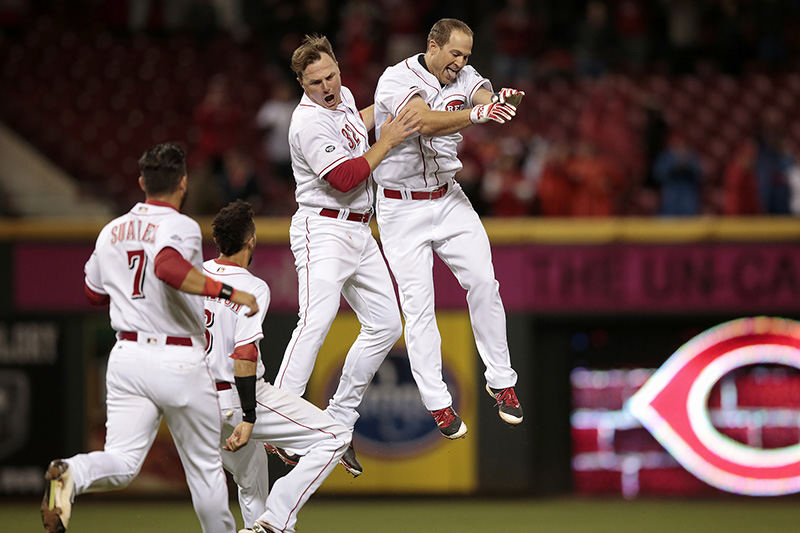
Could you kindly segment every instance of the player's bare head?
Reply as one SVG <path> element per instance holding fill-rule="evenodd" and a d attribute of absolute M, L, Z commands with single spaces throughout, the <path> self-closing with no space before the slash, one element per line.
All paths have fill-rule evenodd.
<path fill-rule="evenodd" d="M 255 234 L 254 211 L 251 204 L 240 199 L 230 203 L 221 209 L 212 222 L 213 236 L 221 255 L 231 256 L 241 251 Z"/>
<path fill-rule="evenodd" d="M 467 24 L 457 19 L 445 18 L 436 22 L 430 30 L 425 58 L 429 71 L 443 84 L 448 84 L 454 81 L 458 73 L 467 63 L 472 52 L 473 38 L 473 32 Z"/>
<path fill-rule="evenodd" d="M 305 92 L 315 103 L 329 109 L 335 109 L 340 103 L 341 80 L 339 68 L 329 40 L 325 36 L 315 35 L 305 35 L 301 44 L 292 54 L 291 67 Z"/>
<path fill-rule="evenodd" d="M 181 146 L 173 143 L 164 143 L 155 146 L 144 152 L 138 162 L 144 190 L 148 196 L 157 196 L 172 193 L 177 189 L 183 177 L 187 175 L 186 168 L 185 152 Z"/>

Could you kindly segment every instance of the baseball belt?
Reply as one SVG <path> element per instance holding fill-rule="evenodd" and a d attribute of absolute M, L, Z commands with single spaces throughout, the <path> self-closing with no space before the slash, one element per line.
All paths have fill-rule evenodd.
<path fill-rule="evenodd" d="M 445 184 L 440 187 L 431 191 L 411 191 L 410 196 L 411 200 L 429 200 L 441 198 L 446 194 L 449 184 Z M 403 199 L 403 195 L 402 191 L 389 189 L 384 189 L 384 196 L 393 199 Z"/>
<path fill-rule="evenodd" d="M 347 215 L 346 220 L 350 221 L 354 221 L 361 222 L 365 224 L 369 223 L 372 213 L 361 213 L 351 212 Z M 339 218 L 340 211 L 334 209 L 322 208 L 319 214 L 326 217 L 333 218 Z"/>

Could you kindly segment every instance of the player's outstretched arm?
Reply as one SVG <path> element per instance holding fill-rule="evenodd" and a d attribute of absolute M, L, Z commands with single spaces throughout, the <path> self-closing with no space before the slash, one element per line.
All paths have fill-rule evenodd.
<path fill-rule="evenodd" d="M 248 317 L 255 315 L 258 311 L 258 305 L 254 296 L 244 291 L 236 290 L 232 287 L 208 277 L 195 268 L 176 250 L 170 247 L 165 247 L 158 253 L 154 262 L 155 276 L 175 289 L 191 294 L 224 298 L 234 303 L 244 305 L 249 308 Z"/>
<path fill-rule="evenodd" d="M 383 124 L 381 137 L 363 156 L 350 159 L 344 162 L 322 177 L 335 189 L 342 192 L 348 192 L 368 178 L 370 174 L 386 156 L 390 150 L 410 135 L 419 131 L 419 119 L 412 110 L 405 109 L 400 112 L 396 118 L 389 117 Z"/>

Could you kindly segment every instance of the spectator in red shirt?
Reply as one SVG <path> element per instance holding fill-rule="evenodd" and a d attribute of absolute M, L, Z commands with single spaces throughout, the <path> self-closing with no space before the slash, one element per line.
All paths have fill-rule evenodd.
<path fill-rule="evenodd" d="M 736 151 L 734 157 L 725 170 L 723 187 L 724 197 L 723 210 L 725 215 L 735 216 L 746 215 L 752 215 L 762 213 L 755 170 L 757 147 L 755 141 L 748 139 Z"/>

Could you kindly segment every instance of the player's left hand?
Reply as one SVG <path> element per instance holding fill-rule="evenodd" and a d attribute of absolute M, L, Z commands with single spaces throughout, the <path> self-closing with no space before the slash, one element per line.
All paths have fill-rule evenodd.
<path fill-rule="evenodd" d="M 503 88 L 499 91 L 492 94 L 491 102 L 498 102 L 502 104 L 508 103 L 516 107 L 520 104 L 525 93 L 524 91 L 511 88 Z"/>
<path fill-rule="evenodd" d="M 230 436 L 226 439 L 226 443 L 223 447 L 224 450 L 234 452 L 245 446 L 248 442 L 253 429 L 254 424 L 242 421 L 238 424 Z"/>

